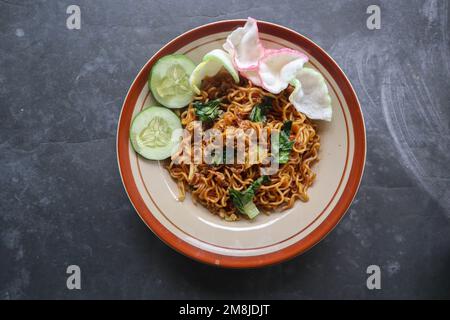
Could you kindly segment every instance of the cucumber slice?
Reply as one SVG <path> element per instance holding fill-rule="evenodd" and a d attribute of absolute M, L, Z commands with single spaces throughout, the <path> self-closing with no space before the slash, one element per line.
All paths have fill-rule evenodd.
<path fill-rule="evenodd" d="M 203 61 L 215 61 L 223 65 L 223 66 L 230 74 L 233 78 L 233 80 L 237 83 L 239 83 L 240 79 L 239 80 L 239 75 L 233 64 L 232 60 L 229 54 L 226 52 L 220 49 L 214 49 L 208 53 L 203 57 Z"/>
<path fill-rule="evenodd" d="M 191 86 L 195 93 L 200 94 L 200 89 L 202 81 L 205 77 L 211 77 L 215 75 L 224 67 L 231 75 L 236 83 L 239 83 L 239 77 L 238 73 L 234 67 L 231 58 L 228 53 L 220 49 L 216 49 L 211 51 L 204 56 L 202 61 L 194 70 L 189 78 L 189 82 Z"/>
<path fill-rule="evenodd" d="M 214 61 L 203 61 L 195 68 L 189 79 L 189 82 L 191 87 L 196 94 L 200 94 L 201 92 L 200 88 L 201 86 L 202 80 L 206 77 L 211 77 L 215 75 L 219 72 L 222 67 L 222 65 L 221 64 Z"/>
<path fill-rule="evenodd" d="M 195 64 L 187 57 L 181 54 L 172 54 L 159 59 L 152 68 L 150 73 L 148 82 L 150 90 L 157 101 L 168 108 L 181 108 L 187 105 L 193 100 L 194 94 L 189 83 L 189 78 L 192 72 L 195 68 Z"/>
<path fill-rule="evenodd" d="M 173 111 L 162 107 L 152 106 L 140 112 L 134 119 L 131 125 L 130 132 L 130 139 L 134 150 L 146 159 L 155 160 L 162 160 L 169 157 L 177 150 L 180 139 L 182 135 L 181 125 L 181 121 Z"/>

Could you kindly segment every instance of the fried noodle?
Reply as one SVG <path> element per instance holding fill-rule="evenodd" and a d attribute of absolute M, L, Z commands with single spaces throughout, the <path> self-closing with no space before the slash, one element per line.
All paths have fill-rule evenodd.
<path fill-rule="evenodd" d="M 274 95 L 244 79 L 239 84 L 235 84 L 230 76 L 224 72 L 212 78 L 208 78 L 203 81 L 201 94 L 195 97 L 195 101 L 207 102 L 214 99 L 221 99 L 220 107 L 223 113 L 210 127 L 221 131 L 225 139 L 225 129 L 253 129 L 259 133 L 266 129 L 269 133 L 275 130 L 280 130 L 286 120 L 292 120 L 292 126 L 290 139 L 295 141 L 287 164 L 280 164 L 279 170 L 274 174 L 270 176 L 270 183 L 261 186 L 254 197 L 254 204 L 265 213 L 269 213 L 275 210 L 284 210 L 292 207 L 297 199 L 306 202 L 308 198 L 307 190 L 313 183 L 316 176 L 311 167 L 318 159 L 318 153 L 320 146 L 320 137 L 317 133 L 317 127 L 303 114 L 297 111 L 289 101 L 288 97 L 292 90 L 291 86 L 279 94 Z M 167 168 L 170 174 L 177 183 L 180 194 L 179 200 L 184 200 L 186 192 L 190 192 L 194 202 L 199 202 L 213 213 L 227 220 L 238 220 L 244 217 L 234 206 L 229 196 L 229 189 L 244 190 L 261 175 L 260 171 L 261 163 L 227 164 L 212 165 L 208 164 L 178 163 L 174 161 L 184 147 L 189 146 L 192 156 L 194 152 L 191 137 L 181 140 L 179 152 L 175 154 Z M 272 105 L 267 114 L 267 122 L 252 122 L 248 118 L 253 108 L 262 101 L 266 97 L 271 97 Z M 182 125 L 193 135 L 197 119 L 193 102 L 181 114 Z M 246 153 L 250 151 L 246 144 Z"/>

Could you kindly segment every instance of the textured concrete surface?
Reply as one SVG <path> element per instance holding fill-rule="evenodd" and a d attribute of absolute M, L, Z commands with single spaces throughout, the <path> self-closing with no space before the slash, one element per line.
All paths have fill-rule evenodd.
<path fill-rule="evenodd" d="M 266 0 L 250 1 L 156 1 L 108 0 L 88 1 L 0 0 L 0 298 L 227 298 L 450 298 L 450 172 L 449 1 L 281 1 Z M 314 40 L 334 57 L 350 78 L 359 96 L 366 119 L 368 146 L 366 172 L 359 192 L 349 212 L 335 230 L 310 252 L 287 263 L 259 270 L 221 270 L 196 263 L 173 251 L 152 235 L 134 212 L 123 189 L 116 164 L 115 143 L 116 126 L 123 99 L 135 75 L 151 55 L 170 39 L 195 26 L 227 18 L 244 18 L 250 16 L 293 28 Z M 369 291 L 366 287 L 366 268 L 373 263 L 382 268 L 382 290 Z M 66 290 L 66 266 L 78 264 L 82 271 L 82 290 Z M 66 8 L 70 3 L 81 6 L 82 22 L 80 31 L 66 29 Z M 369 31 L 366 27 L 366 9 L 371 3 L 381 6 L 381 30 Z"/>

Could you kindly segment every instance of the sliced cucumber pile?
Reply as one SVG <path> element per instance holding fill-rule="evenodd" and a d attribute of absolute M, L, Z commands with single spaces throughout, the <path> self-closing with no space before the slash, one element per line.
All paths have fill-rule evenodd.
<path fill-rule="evenodd" d="M 134 119 L 131 125 L 130 132 L 130 139 L 134 150 L 146 159 L 155 160 L 162 160 L 170 157 L 177 148 L 182 135 L 181 128 L 181 122 L 177 115 L 172 111 L 162 107 L 152 106 L 140 112 Z"/>
<path fill-rule="evenodd" d="M 150 73 L 148 83 L 151 91 L 155 99 L 164 106 L 171 108 L 183 108 L 193 100 L 194 94 L 189 83 L 189 78 L 196 65 L 188 58 L 181 54 L 172 54 L 159 59 L 153 67 Z"/>

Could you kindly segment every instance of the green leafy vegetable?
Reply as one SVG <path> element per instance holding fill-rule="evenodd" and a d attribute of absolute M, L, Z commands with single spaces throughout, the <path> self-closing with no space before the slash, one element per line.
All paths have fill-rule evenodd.
<path fill-rule="evenodd" d="M 194 103 L 195 112 L 200 121 L 205 122 L 211 122 L 213 121 L 220 116 L 221 112 L 220 107 L 220 99 L 216 99 L 208 102 L 207 103 L 197 102 Z"/>
<path fill-rule="evenodd" d="M 220 153 L 216 153 L 214 154 L 213 155 L 213 159 L 211 163 L 212 165 L 216 166 L 220 165 L 224 163 L 223 158 L 223 157 Z"/>
<path fill-rule="evenodd" d="M 212 164 L 216 166 L 219 165 L 228 163 L 232 163 L 234 160 L 234 150 L 233 148 L 233 153 L 228 156 L 227 155 L 227 150 L 225 147 L 222 152 L 214 152 L 213 157 Z"/>
<path fill-rule="evenodd" d="M 278 161 L 280 164 L 284 164 L 288 162 L 289 158 L 293 145 L 295 141 L 291 141 L 290 138 L 290 134 L 292 125 L 292 121 L 286 121 L 283 125 L 281 130 L 279 136 L 278 146 L 275 146 L 275 150 L 278 150 Z"/>
<path fill-rule="evenodd" d="M 256 105 L 252 110 L 249 116 L 249 119 L 253 122 L 265 122 L 266 120 L 266 116 L 267 112 L 272 106 L 272 99 L 269 97 L 265 97 L 263 101 L 261 103 Z"/>
<path fill-rule="evenodd" d="M 259 214 L 259 210 L 253 202 L 253 198 L 255 195 L 256 191 L 260 188 L 262 184 L 270 181 L 269 176 L 262 176 L 254 181 L 245 191 L 241 191 L 230 189 L 229 192 L 231 199 L 235 207 L 243 214 L 247 215 L 251 220 Z"/>

